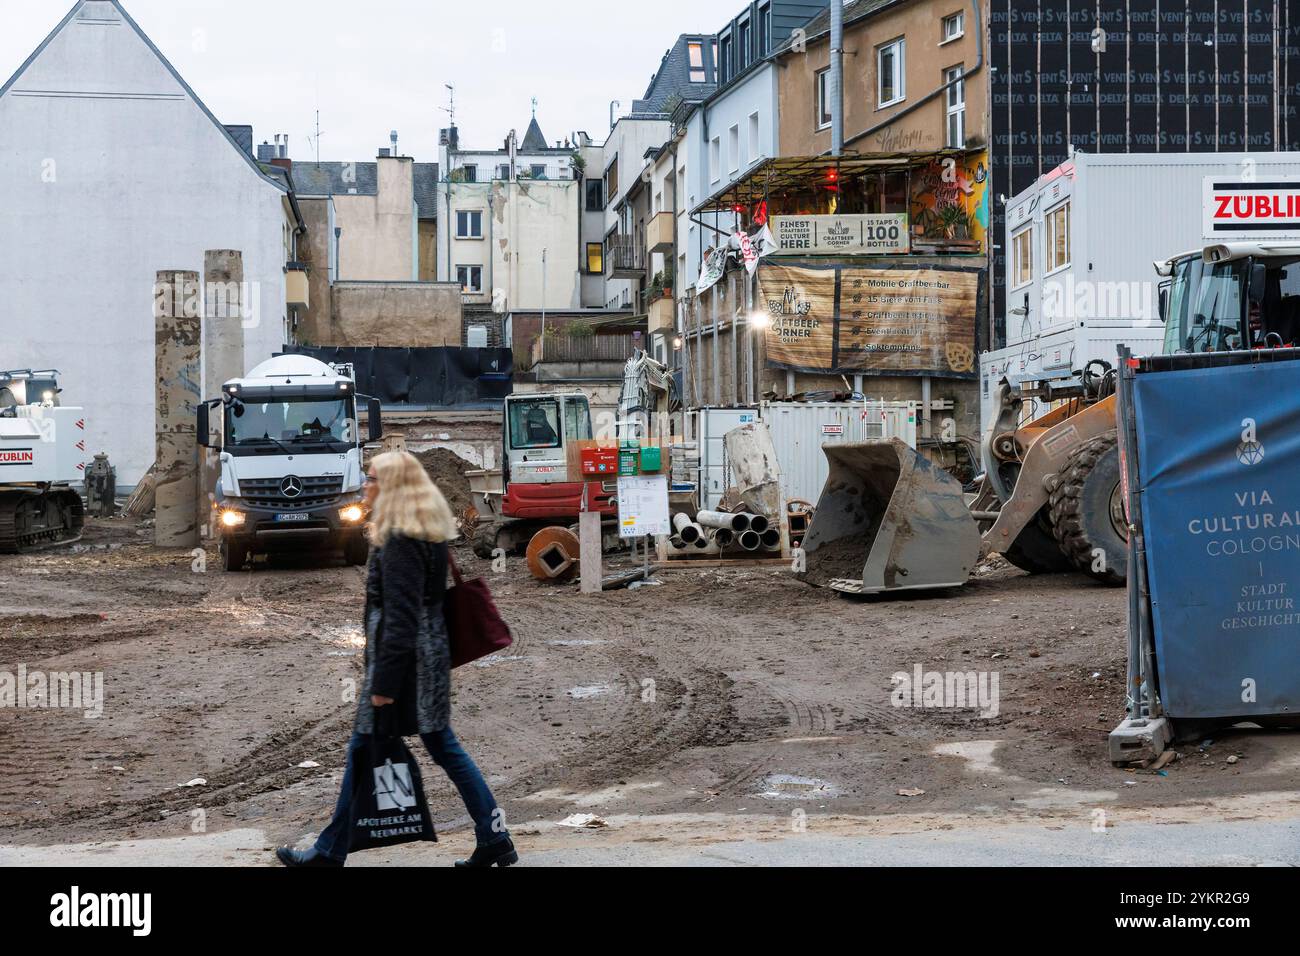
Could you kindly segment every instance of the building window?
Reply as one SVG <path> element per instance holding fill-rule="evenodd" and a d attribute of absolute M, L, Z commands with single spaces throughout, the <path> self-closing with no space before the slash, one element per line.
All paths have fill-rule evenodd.
<path fill-rule="evenodd" d="M 703 43 L 699 41 L 688 42 L 689 74 L 689 81 L 693 83 L 704 83 L 708 79 L 704 64 Z"/>
<path fill-rule="evenodd" d="M 510 180 L 510 168 L 509 164 L 502 164 L 497 167 L 497 179 L 502 180 Z"/>
<path fill-rule="evenodd" d="M 482 211 L 457 211 L 457 226 L 456 239 L 475 239 L 482 238 Z"/>
<path fill-rule="evenodd" d="M 763 156 L 763 152 L 760 141 L 760 116 L 757 111 L 749 115 L 748 130 L 748 162 L 752 164 Z"/>
<path fill-rule="evenodd" d="M 731 80 L 734 70 L 732 37 L 727 35 L 720 39 L 720 73 L 719 84 L 725 84 Z"/>
<path fill-rule="evenodd" d="M 618 195 L 618 157 L 615 156 L 605 173 L 605 197 L 607 201 L 611 200 Z"/>
<path fill-rule="evenodd" d="M 760 59 L 767 56 L 771 51 L 772 26 L 771 13 L 771 3 L 761 5 L 758 12 L 758 41 L 757 54 Z"/>
<path fill-rule="evenodd" d="M 466 164 L 462 166 L 464 178 L 463 182 L 477 182 L 477 165 L 473 164 Z"/>
<path fill-rule="evenodd" d="M 464 294 L 480 293 L 482 289 L 482 267 L 477 265 L 459 265 L 457 269 L 458 280 Z"/>
<path fill-rule="evenodd" d="M 585 244 L 586 252 L 586 270 L 589 274 L 596 275 L 600 275 L 604 273 L 603 256 L 603 245 L 599 242 Z"/>
<path fill-rule="evenodd" d="M 716 183 L 720 181 L 722 164 L 721 159 L 721 142 L 720 137 L 714 137 L 710 144 L 710 173 L 711 183 Z"/>
<path fill-rule="evenodd" d="M 905 40 L 900 38 L 877 48 L 877 108 L 883 108 L 901 101 L 905 98 Z"/>
<path fill-rule="evenodd" d="M 964 148 L 965 140 L 964 115 L 965 111 L 963 67 L 957 66 L 945 70 L 943 76 L 946 87 L 946 145 L 951 148 Z"/>
<path fill-rule="evenodd" d="M 946 17 L 942 19 L 941 45 L 961 38 L 964 34 L 964 15 L 961 11 Z"/>
<path fill-rule="evenodd" d="M 1032 227 L 1027 227 L 1012 237 L 1011 275 L 1011 288 L 1016 289 L 1029 283 L 1033 277 L 1032 234 Z"/>
<path fill-rule="evenodd" d="M 739 129 L 739 125 L 732 125 L 729 130 L 728 137 L 729 141 L 728 145 L 729 149 L 730 172 L 734 174 L 739 171 L 740 158 Z"/>
<path fill-rule="evenodd" d="M 1045 218 L 1046 236 L 1045 272 L 1049 273 L 1070 264 L 1070 247 L 1069 230 L 1070 204 L 1068 200 L 1047 213 Z"/>
<path fill-rule="evenodd" d="M 604 203 L 603 182 L 598 179 L 587 179 L 585 186 L 586 195 L 585 208 L 587 212 L 598 212 L 604 210 Z"/>
<path fill-rule="evenodd" d="M 752 39 L 752 31 L 750 19 L 746 19 L 737 27 L 736 58 L 737 73 L 743 71 L 752 61 L 751 47 Z"/>
<path fill-rule="evenodd" d="M 829 88 L 829 68 L 816 73 L 816 90 L 817 126 L 818 130 L 829 128 L 832 122 Z"/>
<path fill-rule="evenodd" d="M 547 170 L 545 164 L 530 164 L 530 174 L 533 179 L 543 180 L 547 178 Z"/>

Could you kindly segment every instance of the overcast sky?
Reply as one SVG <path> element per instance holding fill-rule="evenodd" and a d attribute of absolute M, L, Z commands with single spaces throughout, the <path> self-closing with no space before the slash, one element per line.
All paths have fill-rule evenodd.
<path fill-rule="evenodd" d="M 463 146 L 497 148 L 511 127 L 523 137 L 536 96 L 540 128 L 552 143 L 582 129 L 601 142 L 608 131 L 609 101 L 619 99 L 625 112 L 642 95 L 663 54 L 680 33 L 715 31 L 743 5 L 716 0 L 657 0 L 649 6 L 627 0 L 552 2 L 525 0 L 123 0 L 126 9 L 223 124 L 251 124 L 258 143 L 287 132 L 293 159 L 314 159 L 314 129 L 319 108 L 322 160 L 371 159 L 396 128 L 401 152 L 423 161 L 436 160 L 437 130 L 447 125 L 448 83 L 456 84 L 456 116 Z M 0 32 L 0 83 L 6 81 L 73 5 L 73 0 L 3 0 L 5 29 Z"/>

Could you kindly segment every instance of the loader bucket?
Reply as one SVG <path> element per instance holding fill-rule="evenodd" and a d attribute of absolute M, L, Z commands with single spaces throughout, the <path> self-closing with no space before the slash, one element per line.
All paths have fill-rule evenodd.
<path fill-rule="evenodd" d="M 852 443 L 835 443 L 822 446 L 830 467 L 828 477 L 803 543 L 805 568 L 800 576 L 808 583 L 850 593 L 868 594 L 894 590 L 956 587 L 965 583 L 977 559 L 981 541 L 976 522 L 967 509 L 960 483 L 900 441 L 894 439 Z"/>

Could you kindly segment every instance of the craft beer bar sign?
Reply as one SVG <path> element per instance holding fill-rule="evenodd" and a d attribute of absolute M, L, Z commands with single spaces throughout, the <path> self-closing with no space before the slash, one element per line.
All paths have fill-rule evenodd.
<path fill-rule="evenodd" d="M 927 375 L 968 379 L 976 377 L 974 339 L 983 270 L 979 268 L 871 268 L 764 264 L 759 270 L 761 305 L 770 319 L 765 338 L 768 366 L 807 372 L 892 375 Z"/>
<path fill-rule="evenodd" d="M 771 230 L 781 253 L 812 255 L 856 254 L 907 254 L 910 250 L 907 214 L 884 214 L 801 216 L 774 216 L 771 220 Z"/>

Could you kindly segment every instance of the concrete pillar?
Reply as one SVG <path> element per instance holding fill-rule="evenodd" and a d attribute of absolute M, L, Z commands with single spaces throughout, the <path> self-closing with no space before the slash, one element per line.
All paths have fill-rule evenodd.
<path fill-rule="evenodd" d="M 156 462 L 155 544 L 160 547 L 193 548 L 200 542 L 196 517 L 197 470 L 196 415 L 200 398 L 201 296 L 198 272 L 166 271 L 157 273 L 154 291 L 156 398 Z"/>
<path fill-rule="evenodd" d="M 202 362 L 204 373 L 201 400 L 219 398 L 223 383 L 245 374 L 243 315 L 245 307 L 244 274 L 241 251 L 236 250 L 207 250 L 205 254 Z M 200 448 L 199 488 L 196 498 L 196 518 L 205 538 L 213 533 L 208 526 L 220 471 L 219 454 L 216 449 Z M 223 426 L 220 410 L 212 414 L 211 425 L 215 433 Z"/>

